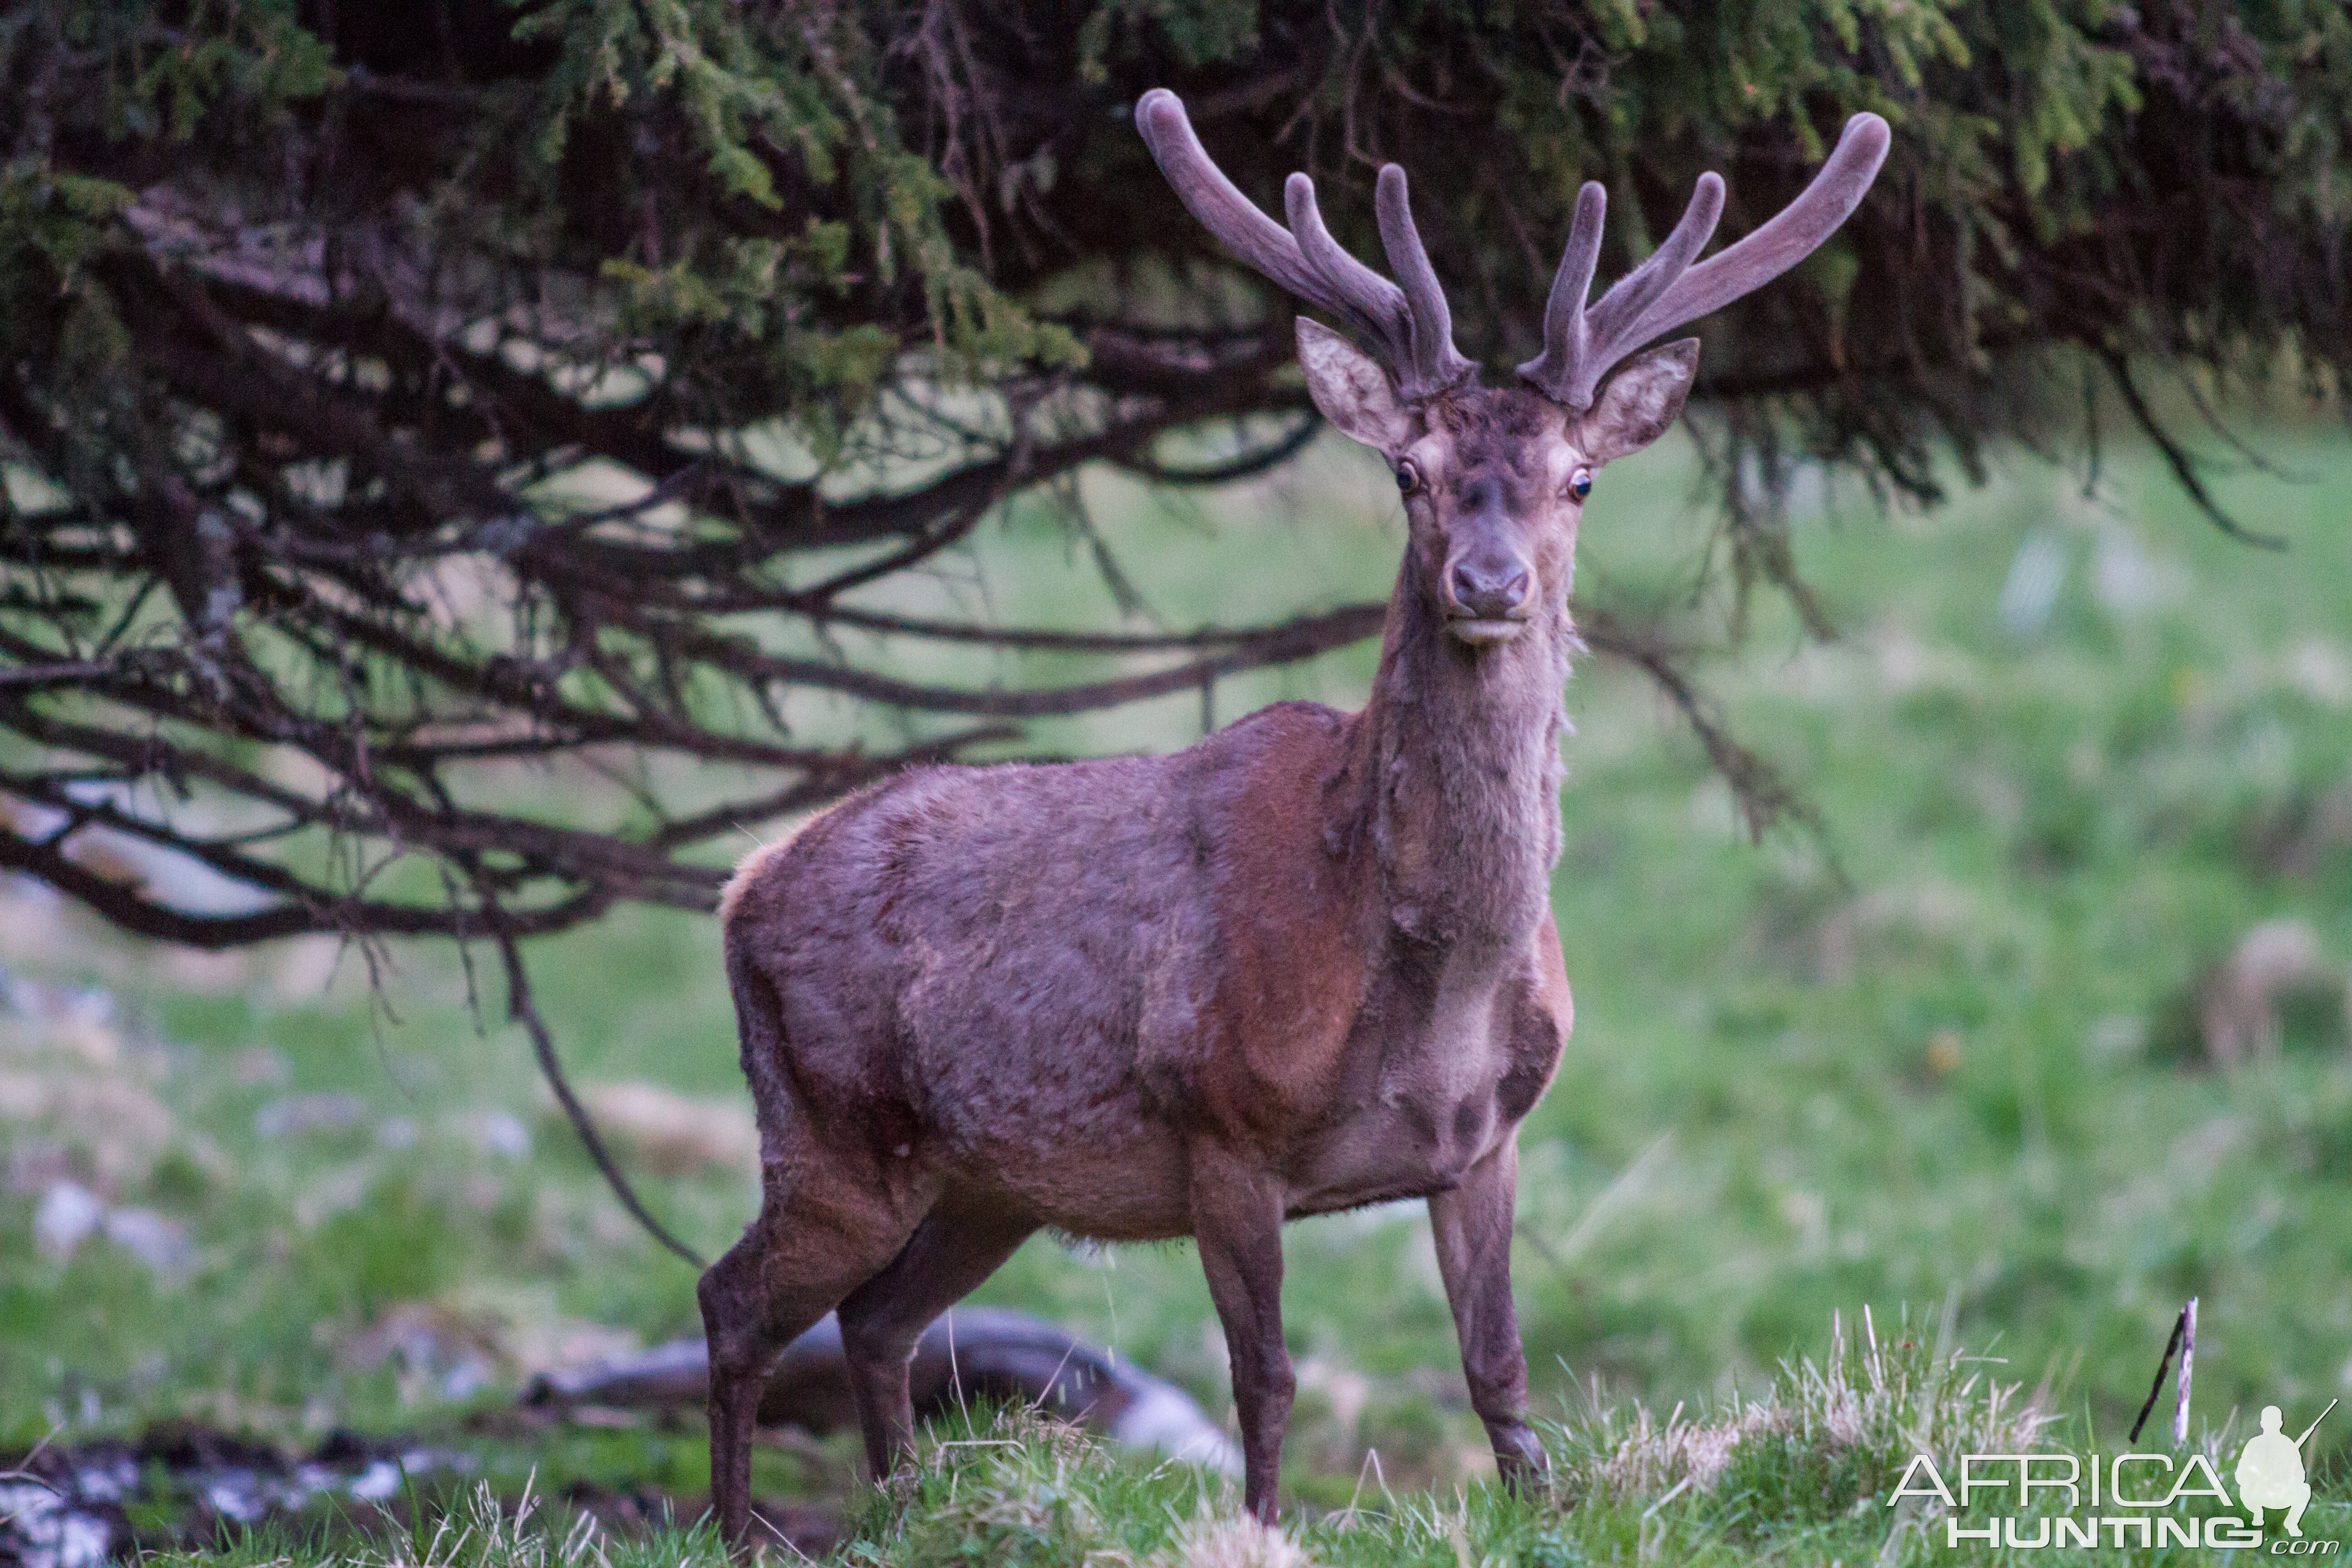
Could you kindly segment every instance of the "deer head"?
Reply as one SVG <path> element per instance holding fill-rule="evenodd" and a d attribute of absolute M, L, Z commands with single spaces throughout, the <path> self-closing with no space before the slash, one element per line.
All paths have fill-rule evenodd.
<path fill-rule="evenodd" d="M 1297 324 L 1299 354 L 1312 400 L 1333 426 L 1384 456 L 1404 498 L 1410 530 L 1406 578 L 1418 588 L 1409 600 L 1467 650 L 1509 643 L 1538 621 L 1565 627 L 1578 523 L 1599 469 L 1655 440 L 1677 417 L 1695 377 L 1699 342 L 1685 338 L 1622 361 L 1643 345 L 1764 285 L 1813 251 L 1858 205 L 1888 151 L 1887 123 L 1873 113 L 1853 115 L 1824 165 L 1795 202 L 1735 245 L 1695 266 L 1724 207 L 1724 181 L 1704 174 L 1682 219 L 1652 257 L 1589 305 L 1605 219 L 1605 191 L 1597 182 L 1583 184 L 1544 317 L 1544 353 L 1517 368 L 1523 387 L 1487 389 L 1453 342 L 1447 305 L 1410 213 L 1405 173 L 1392 163 L 1380 171 L 1375 199 L 1379 230 L 1394 282 L 1343 251 L 1322 224 L 1311 179 L 1294 173 L 1286 184 L 1286 229 L 1258 210 L 1208 158 L 1175 94 L 1156 89 L 1138 104 L 1137 125 L 1186 207 L 1242 260 L 1301 300 L 1339 319 L 1355 341 L 1303 316 Z"/>

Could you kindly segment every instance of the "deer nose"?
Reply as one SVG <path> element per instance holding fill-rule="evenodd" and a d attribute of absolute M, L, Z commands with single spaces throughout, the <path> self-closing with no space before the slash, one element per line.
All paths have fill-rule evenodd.
<path fill-rule="evenodd" d="M 1486 557 L 1475 553 L 1465 555 L 1453 566 L 1451 580 L 1453 595 L 1464 616 L 1483 620 L 1509 620 L 1521 618 L 1530 595 L 1531 575 L 1523 563 L 1509 554 Z"/>

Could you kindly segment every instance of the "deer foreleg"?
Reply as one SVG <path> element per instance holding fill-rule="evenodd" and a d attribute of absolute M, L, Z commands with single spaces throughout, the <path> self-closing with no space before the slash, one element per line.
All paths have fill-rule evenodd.
<path fill-rule="evenodd" d="M 1226 1339 L 1244 1458 L 1246 1508 L 1262 1522 L 1276 1521 L 1280 1450 L 1296 1384 L 1282 1331 L 1280 1309 L 1282 1193 L 1272 1173 L 1251 1168 L 1221 1149 L 1204 1143 L 1192 1151 L 1190 1196 L 1194 1231 L 1210 1290 Z"/>
<path fill-rule="evenodd" d="M 1517 1156 L 1514 1138 L 1468 1171 L 1459 1187 L 1428 1198 L 1437 1258 L 1456 1326 L 1472 1405 L 1487 1430 L 1505 1483 L 1521 1489 L 1538 1480 L 1549 1467 L 1546 1452 L 1527 1421 L 1527 1372 L 1510 1286 L 1510 1246 L 1515 1215 Z"/>

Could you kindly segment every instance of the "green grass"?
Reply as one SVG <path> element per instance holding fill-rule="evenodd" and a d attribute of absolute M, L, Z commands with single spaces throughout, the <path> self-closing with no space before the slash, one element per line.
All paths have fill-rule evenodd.
<path fill-rule="evenodd" d="M 983 1562 L 1003 1568 L 1439 1568 L 1663 1562 L 1699 1565 L 1871 1561 L 1891 1565 L 1941 1561 L 1945 1511 L 1885 1502 L 1916 1451 L 2013 1453 L 2037 1447 L 2051 1415 L 1948 1344 L 1836 1340 L 1825 1362 L 1784 1364 L 1759 1398 L 1660 1419 L 1645 1408 L 1599 1410 L 1545 1429 L 1554 1471 L 1546 1486 L 1521 1496 L 1483 1481 L 1439 1492 L 1397 1492 L 1368 1465 L 1343 1504 L 1310 1516 L 1293 1512 L 1275 1532 L 1241 1518 L 1230 1484 L 1172 1462 L 1150 1467 L 1021 1410 L 972 1412 L 928 1434 L 919 1469 L 863 1494 L 835 1559 L 862 1568 L 931 1568 Z M 716 1565 L 725 1561 L 705 1521 L 615 1539 L 572 1510 L 534 1510 L 528 1485 L 515 1507 L 488 1486 L 340 1538 L 266 1531 L 227 1552 L 160 1560 L 251 1567 L 330 1556 L 370 1568 L 614 1568 L 639 1563 Z M 2352 1507 L 2320 1502 L 2305 1513 L 2305 1537 L 2325 1540 L 2352 1528 Z M 2072 1563 L 2116 1561 L 2113 1553 L 2072 1552 L 2031 1559 Z M 2124 1555 L 2132 1563 L 2182 1561 L 2184 1553 L 2146 1551 Z M 1957 1516 L 1974 1528 L 1994 1510 L 1979 1501 Z"/>
<path fill-rule="evenodd" d="M 1748 847 L 1696 745 L 1637 676 L 1594 662 L 1572 684 L 1567 849 L 1554 890 L 1580 1016 L 1561 1076 L 1526 1129 L 1517 1294 L 1541 1409 L 1576 1433 L 1623 1400 L 1720 1409 L 1768 1395 L 1783 1359 L 1823 1355 L 1832 1315 L 1942 1309 L 2028 1385 L 2051 1378 L 2074 1440 L 2127 1426 L 2181 1299 L 2202 1298 L 2197 1408 L 2213 1426 L 2268 1402 L 2311 1414 L 2352 1385 L 2352 1052 L 2339 1011 L 2303 1009 L 2276 1056 L 2222 1072 L 2200 1065 L 2185 1019 L 2196 979 L 2260 921 L 2306 920 L 2336 967 L 2352 957 L 2352 448 L 2338 433 L 2282 431 L 2262 444 L 2306 483 L 2247 473 L 2222 487 L 2242 516 L 2293 541 L 2284 555 L 2232 545 L 2193 514 L 2148 453 L 2109 452 L 2101 503 L 2029 459 L 1932 516 L 1887 519 L 1840 494 L 1792 520 L 1795 553 L 1846 635 L 1811 647 L 1767 593 L 1742 650 L 1706 669 L 1736 729 L 1795 776 L 1828 826 Z M 692 1274 L 631 1232 L 541 1100 L 519 1033 L 476 1035 L 452 955 L 404 950 L 386 990 L 398 1017 L 371 1020 L 354 963 L 323 996 L 299 957 L 201 966 L 119 943 L 19 898 L 0 913 L 13 968 L 104 982 L 128 1008 L 100 1029 L 134 1070 L 80 1068 L 30 1025 L 0 1044 L 0 1074 L 137 1080 L 170 1124 L 154 1148 L 106 1150 L 120 1114 L 0 1120 L 0 1442 L 194 1414 L 301 1440 L 331 1426 L 443 1429 L 594 1323 L 650 1339 L 694 1330 Z M 1453 1563 L 1452 1489 L 1482 1472 L 1423 1220 L 1406 1209 L 1292 1226 L 1285 1307 L 1304 1386 L 1287 1481 L 1297 1498 L 1343 1509 L 1372 1449 L 1417 1536 L 1360 1550 Z M 1105 482 L 1088 491 L 1102 531 L 1164 622 L 1249 619 L 1385 593 L 1402 541 L 1378 470 L 1324 449 L 1279 483 L 1180 512 Z M 732 1034 L 709 921 L 635 910 L 533 950 L 542 1002 L 581 1079 L 652 1081 L 740 1105 Z M 1222 1353 L 1195 1262 L 1185 1246 L 1081 1258 L 1036 1241 L 982 1295 L 1061 1317 L 1223 1406 Z M 1658 605 L 1703 636 L 1727 607 L 1687 592 L 1711 536 L 1686 449 L 1672 445 L 1606 473 L 1586 521 L 1581 585 L 1604 602 Z M 1117 617 L 1084 545 L 1042 511 L 989 531 L 954 576 L 908 590 L 908 608 L 1097 626 Z M 105 1244 L 53 1263 L 32 1242 L 34 1197 L 53 1166 L 180 1222 L 197 1246 L 193 1271 L 167 1288 Z M 1646 1531 L 1717 1529 L 1689 1496 L 1645 1523 L 1615 1502 L 1546 1522 L 1475 1500 L 1467 1551 L 1565 1563 L 1639 1553 Z M 748 1174 L 713 1167 L 646 1180 L 655 1205 L 707 1251 L 724 1247 L 754 1207 Z M 1040 744 L 1069 752 L 1181 745 L 1201 728 L 1195 696 L 1045 727 Z M 1360 701 L 1372 655 L 1358 648 L 1219 687 L 1221 721 L 1280 695 Z M 600 1437 L 556 1466 L 607 1479 L 638 1465 L 683 1494 L 701 1479 L 693 1432 Z M 2046 532 L 2068 567 L 2042 627 L 2005 631 L 1999 605 L 2021 544 Z M 454 1401 L 444 1366 L 369 1357 L 390 1321 L 471 1345 L 490 1383 Z M 255 1114 L 290 1095 L 356 1095 L 354 1125 L 264 1140 Z M 961 651 L 913 650 L 903 668 L 935 679 L 1033 679 L 1061 668 L 1030 655 L 980 672 Z M 1885 1529 L 1810 1522 L 1806 1560 L 1875 1552 Z M 485 1117 L 504 1110 L 535 1135 L 520 1159 L 488 1148 Z M 1105 1527 L 1139 1562 L 1176 1540 L 1122 1516 Z M 1192 1517 L 1178 1478 L 1139 1494 L 1173 1532 Z M 793 716 L 814 735 L 877 723 L 821 703 Z M 1735 1551 L 1735 1532 L 1677 1537 L 1665 1560 Z M 508 1437 L 496 1467 L 509 1496 L 537 1440 Z M 1343 1531 L 1305 1544 L 1334 1563 L 1360 1549 Z M 771 1454 L 778 1489 L 822 1487 Z M 2342 1454 L 2341 1410 L 2318 1441 Z"/>

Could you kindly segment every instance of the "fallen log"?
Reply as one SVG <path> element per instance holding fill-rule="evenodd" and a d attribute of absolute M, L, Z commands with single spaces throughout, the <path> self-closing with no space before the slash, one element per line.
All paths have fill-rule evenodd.
<path fill-rule="evenodd" d="M 910 1367 L 910 1388 L 917 1413 L 925 1419 L 979 1402 L 1024 1402 L 1054 1417 L 1083 1425 L 1113 1442 L 1238 1476 L 1241 1456 L 1222 1429 L 1183 1392 L 1044 1320 L 1009 1310 L 968 1306 L 945 1314 L 921 1336 Z M 533 1406 L 670 1407 L 700 1405 L 708 1394 L 707 1347 L 700 1339 L 684 1339 L 582 1368 L 543 1373 L 532 1378 L 521 1399 Z M 856 1415 L 838 1323 L 830 1314 L 788 1346 L 767 1384 L 758 1416 L 763 1426 L 798 1427 L 819 1436 L 855 1426 Z"/>

